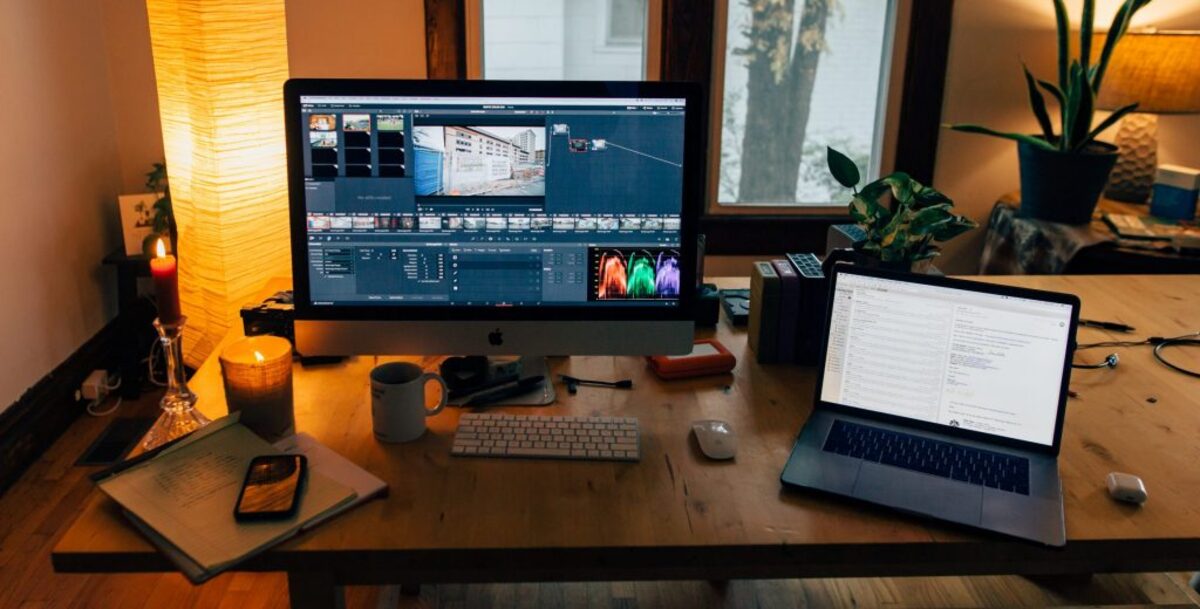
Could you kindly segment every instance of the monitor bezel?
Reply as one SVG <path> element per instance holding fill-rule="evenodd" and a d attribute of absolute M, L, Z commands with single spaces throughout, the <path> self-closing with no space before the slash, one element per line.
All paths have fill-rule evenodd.
<path fill-rule="evenodd" d="M 814 402 L 820 408 L 855 416 L 934 432 L 966 439 L 1057 456 L 1060 450 L 1071 372 L 1071 364 L 1076 346 L 1075 336 L 1077 331 L 1080 302 L 1076 295 L 923 274 L 875 269 L 845 263 L 835 264 L 829 277 L 823 328 L 822 348 L 816 372 Z M 852 274 L 970 291 L 1067 305 L 1071 307 L 1070 324 L 1064 356 L 1063 369 L 1052 444 L 1048 445 L 954 427 L 827 401 L 821 399 L 826 361 L 834 296 L 838 278 L 844 274 Z"/>
<path fill-rule="evenodd" d="M 658 301 L 647 301 L 646 305 L 561 304 L 521 306 L 313 305 L 308 274 L 307 239 L 300 97 L 318 95 L 577 98 L 681 98 L 685 100 L 683 207 L 681 211 L 681 286 L 697 285 L 697 237 L 699 214 L 703 208 L 707 161 L 704 157 L 707 115 L 701 87 L 694 83 L 666 82 L 388 80 L 375 79 L 289 79 L 284 86 L 284 100 L 295 319 L 384 321 L 439 320 L 499 321 L 503 320 L 588 321 L 652 320 L 687 321 L 694 319 L 695 290 L 682 289 L 677 306 L 667 306 Z"/>

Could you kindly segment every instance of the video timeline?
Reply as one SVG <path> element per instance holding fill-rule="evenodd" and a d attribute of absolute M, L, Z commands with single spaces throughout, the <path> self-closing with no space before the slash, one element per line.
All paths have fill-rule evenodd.
<path fill-rule="evenodd" d="M 646 300 L 678 298 L 680 293 L 680 272 L 679 263 L 680 255 L 678 249 L 645 247 L 627 248 L 590 248 L 592 276 L 589 281 L 589 300 Z"/>
<path fill-rule="evenodd" d="M 310 232 L 337 231 L 401 232 L 442 231 L 551 231 L 586 231 L 590 232 L 619 231 L 663 231 L 676 232 L 680 230 L 680 217 L 640 216 L 494 216 L 359 214 L 308 214 L 307 225 Z"/>

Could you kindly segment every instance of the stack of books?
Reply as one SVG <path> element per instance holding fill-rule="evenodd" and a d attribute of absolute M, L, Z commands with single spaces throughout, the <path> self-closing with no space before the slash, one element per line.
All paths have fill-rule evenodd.
<path fill-rule="evenodd" d="M 749 323 L 749 343 L 759 363 L 775 363 L 815 365 L 819 357 L 827 287 L 820 260 L 813 253 L 787 254 L 785 258 L 755 262 L 752 268 Z"/>

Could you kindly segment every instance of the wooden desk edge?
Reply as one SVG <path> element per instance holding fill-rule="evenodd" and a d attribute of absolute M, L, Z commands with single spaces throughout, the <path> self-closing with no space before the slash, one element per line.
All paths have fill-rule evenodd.
<path fill-rule="evenodd" d="M 845 544 L 653 547 L 607 547 L 437 550 L 297 551 L 268 552 L 239 565 L 232 571 L 269 572 L 332 571 L 340 585 L 365 585 L 394 583 L 399 574 L 407 581 L 430 583 L 775 578 L 974 575 L 1016 574 L 1033 575 L 1200 570 L 1200 540 L 1174 539 L 1071 542 L 1063 548 L 1049 548 L 1025 542 L 989 536 L 976 541 L 925 543 Z M 56 549 L 51 555 L 54 569 L 63 573 L 130 572 L 168 572 L 177 568 L 158 552 L 129 553 L 62 552 Z"/>

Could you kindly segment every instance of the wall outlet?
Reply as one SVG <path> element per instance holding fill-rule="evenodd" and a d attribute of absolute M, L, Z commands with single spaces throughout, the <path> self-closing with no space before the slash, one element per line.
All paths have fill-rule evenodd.
<path fill-rule="evenodd" d="M 84 381 L 77 395 L 77 398 L 89 401 L 100 402 L 108 395 L 108 375 L 106 371 L 100 370 L 94 370 Z"/>

